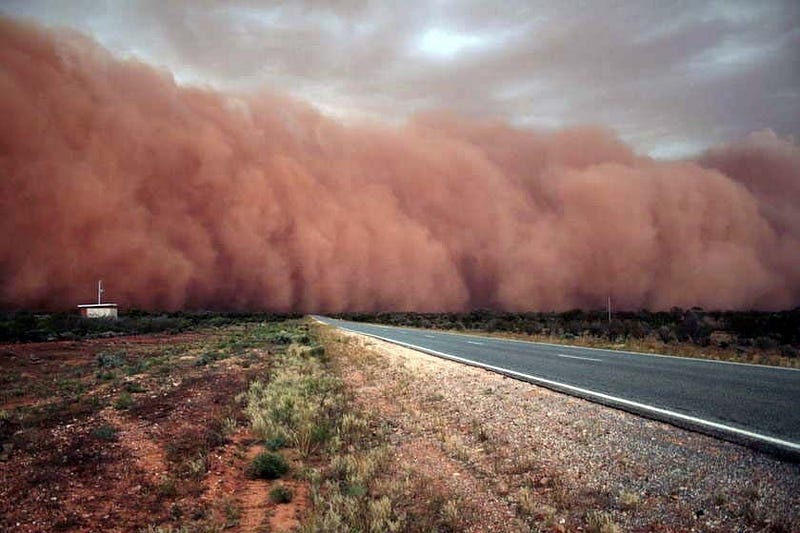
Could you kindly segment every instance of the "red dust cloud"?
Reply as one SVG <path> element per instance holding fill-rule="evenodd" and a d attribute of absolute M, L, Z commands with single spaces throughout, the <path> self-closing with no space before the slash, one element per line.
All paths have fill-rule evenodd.
<path fill-rule="evenodd" d="M 0 19 L 0 235 L 0 308 L 65 309 L 91 300 L 97 278 L 104 279 L 109 298 L 125 307 L 316 311 L 371 310 L 460 310 L 483 307 L 517 310 L 556 310 L 603 307 L 609 294 L 620 309 L 678 307 L 780 309 L 800 305 L 800 146 L 766 131 L 708 152 L 696 161 L 664 162 L 638 156 L 610 132 L 596 128 L 574 128 L 550 134 L 518 129 L 502 122 L 469 120 L 442 113 L 415 117 L 402 127 L 339 124 L 304 103 L 277 95 L 234 95 L 176 85 L 171 75 L 135 61 L 119 61 L 85 37 Z"/>

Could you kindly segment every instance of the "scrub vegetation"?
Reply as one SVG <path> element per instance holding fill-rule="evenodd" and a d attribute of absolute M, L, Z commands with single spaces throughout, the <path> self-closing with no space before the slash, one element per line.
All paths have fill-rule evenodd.
<path fill-rule="evenodd" d="M 148 315 L 141 313 L 115 321 L 85 320 L 75 316 L 19 314 L 5 316 L 4 326 L 13 325 L 15 342 L 0 343 L 0 529 L 19 531 L 216 531 L 239 528 L 254 510 L 257 524 L 281 503 L 268 503 L 269 481 L 249 479 L 250 464 L 262 467 L 254 472 L 262 478 L 292 476 L 291 459 L 280 455 L 260 463 L 249 454 L 255 440 L 248 428 L 245 397 L 252 382 L 268 378 L 275 359 L 295 350 L 295 342 L 304 342 L 312 349 L 305 321 L 269 315 L 170 314 Z M 245 498 L 251 483 L 264 483 L 264 508 L 255 506 Z M 43 329 L 62 340 L 40 342 L 19 342 L 39 338 Z M 113 334 L 98 334 L 108 327 Z"/>
<path fill-rule="evenodd" d="M 255 324 L 293 318 L 300 318 L 301 315 L 281 315 L 269 313 L 218 313 L 207 311 L 188 312 L 182 311 L 163 313 L 152 313 L 145 311 L 131 310 L 126 311 L 117 318 L 84 318 L 74 312 L 42 313 L 23 311 L 12 311 L 0 312 L 0 342 L 39 342 L 63 340 L 69 341 L 91 338 L 107 338 L 126 335 L 158 333 L 176 333 L 214 327 L 221 327 L 246 324 Z"/>

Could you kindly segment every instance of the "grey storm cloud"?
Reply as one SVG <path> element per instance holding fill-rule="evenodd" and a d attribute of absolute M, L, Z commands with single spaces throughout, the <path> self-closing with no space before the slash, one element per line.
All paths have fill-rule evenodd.
<path fill-rule="evenodd" d="M 279 90 L 301 98 L 336 116 L 399 122 L 416 113 L 445 109 L 472 117 L 498 117 L 524 127 L 544 129 L 586 124 L 609 126 L 641 153 L 668 158 L 690 156 L 712 145 L 741 138 L 749 132 L 769 128 L 781 135 L 797 135 L 800 113 L 800 5 L 795 1 L 647 1 L 625 2 L 440 1 L 374 2 L 356 0 L 332 2 L 178 1 L 23 1 L 8 1 L 0 8 L 9 15 L 75 28 L 89 34 L 120 57 L 134 56 L 171 71 L 179 82 L 236 91 Z"/>

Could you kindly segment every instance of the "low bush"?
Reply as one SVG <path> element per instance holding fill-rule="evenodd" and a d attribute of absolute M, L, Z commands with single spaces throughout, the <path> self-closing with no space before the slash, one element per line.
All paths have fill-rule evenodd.
<path fill-rule="evenodd" d="M 96 358 L 96 364 L 98 368 L 105 369 L 118 368 L 124 366 L 126 362 L 124 354 L 114 353 L 99 353 Z"/>
<path fill-rule="evenodd" d="M 117 430 L 113 426 L 107 424 L 94 429 L 91 433 L 92 437 L 100 440 L 111 441 L 116 440 Z"/>
<path fill-rule="evenodd" d="M 267 449 L 271 451 L 275 451 L 279 450 L 283 448 L 287 445 L 287 441 L 284 437 L 280 435 L 276 435 L 265 440 L 264 445 Z"/>
<path fill-rule="evenodd" d="M 272 343 L 277 344 L 283 344 L 287 345 L 292 343 L 293 339 L 291 334 L 284 330 L 280 330 L 272 335 L 270 339 Z"/>
<path fill-rule="evenodd" d="M 143 393 L 147 391 L 142 384 L 138 382 L 134 381 L 128 381 L 124 383 L 124 391 L 131 393 Z"/>
<path fill-rule="evenodd" d="M 796 358 L 800 355 L 800 351 L 796 348 L 789 345 L 783 345 L 780 350 L 781 354 L 785 357 Z"/>
<path fill-rule="evenodd" d="M 134 400 L 130 393 L 124 390 L 117 398 L 114 402 L 113 407 L 118 410 L 124 410 L 128 409 L 133 406 Z"/>
<path fill-rule="evenodd" d="M 774 339 L 770 337 L 766 336 L 760 336 L 755 339 L 754 344 L 755 347 L 761 350 L 770 350 L 774 349 L 778 347 L 778 342 Z"/>
<path fill-rule="evenodd" d="M 293 491 L 289 488 L 283 485 L 278 485 L 271 490 L 269 494 L 270 499 L 273 503 L 280 504 L 288 503 L 292 501 L 293 497 Z"/>
<path fill-rule="evenodd" d="M 157 487 L 158 495 L 164 498 L 171 498 L 175 497 L 178 493 L 177 485 L 175 479 L 167 477 L 161 480 Z"/>
<path fill-rule="evenodd" d="M 254 458 L 248 467 L 247 473 L 249 477 L 263 479 L 278 479 L 289 471 L 289 465 L 281 454 L 273 452 L 261 452 Z"/>

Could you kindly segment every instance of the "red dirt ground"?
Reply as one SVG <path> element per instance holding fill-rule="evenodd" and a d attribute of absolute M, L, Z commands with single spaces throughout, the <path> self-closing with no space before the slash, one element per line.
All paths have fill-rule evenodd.
<path fill-rule="evenodd" d="M 213 330 L 203 333 L 163 334 L 63 342 L 0 345 L 0 530 L 26 532 L 63 531 L 138 531 L 152 525 L 226 528 L 232 531 L 254 531 L 269 523 L 272 529 L 293 527 L 308 505 L 307 490 L 299 481 L 284 481 L 296 493 L 292 503 L 277 506 L 269 501 L 270 481 L 248 480 L 244 474 L 249 456 L 260 450 L 246 429 L 241 404 L 235 399 L 253 378 L 269 366 L 269 351 L 251 349 L 232 354 L 222 346 L 228 332 Z"/>

